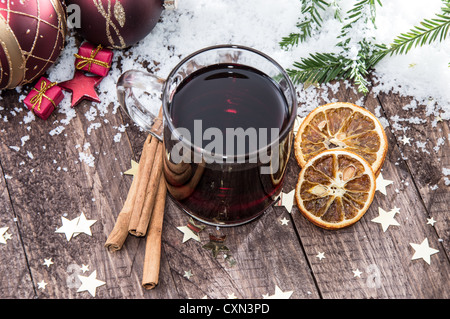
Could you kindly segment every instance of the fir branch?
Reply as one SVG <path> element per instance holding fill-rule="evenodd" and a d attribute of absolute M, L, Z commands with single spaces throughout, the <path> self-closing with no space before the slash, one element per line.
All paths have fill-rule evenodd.
<path fill-rule="evenodd" d="M 357 86 L 360 92 L 368 93 L 368 82 L 365 78 L 371 65 L 371 55 L 375 46 L 372 43 L 373 39 L 363 38 L 355 43 L 348 36 L 350 31 L 360 19 L 365 25 L 370 21 L 375 22 L 375 6 L 376 2 L 381 4 L 379 0 L 361 0 L 356 3 L 352 9 L 348 11 L 345 19 L 345 23 L 341 29 L 340 42 L 336 45 L 341 48 L 340 54 L 326 53 L 318 53 L 312 54 L 307 58 L 303 58 L 300 62 L 296 62 L 292 65 L 297 69 L 289 69 L 288 73 L 291 77 L 294 83 L 303 83 L 308 85 L 312 83 L 324 83 L 336 79 L 352 79 Z M 356 50 L 356 55 L 352 52 Z"/>
<path fill-rule="evenodd" d="M 431 19 L 425 19 L 421 21 L 419 26 L 416 26 L 408 32 L 400 34 L 386 50 L 385 55 L 390 54 L 407 54 L 413 47 L 422 46 L 429 44 L 438 40 L 441 42 L 448 36 L 450 27 L 450 2 L 446 2 L 441 14 L 436 14 L 436 17 Z"/>
<path fill-rule="evenodd" d="M 299 62 L 294 62 L 293 66 L 297 69 L 287 69 L 288 74 L 295 83 L 322 83 L 327 82 L 337 77 L 341 77 L 345 72 L 341 66 L 342 64 L 338 56 L 331 53 L 317 53 L 313 54 L 310 54 L 309 58 L 304 58 Z"/>
<path fill-rule="evenodd" d="M 390 46 L 374 43 L 375 38 L 363 37 L 359 40 L 350 37 L 352 28 L 363 26 L 371 22 L 375 28 L 376 4 L 382 5 L 380 0 L 360 0 L 348 11 L 339 37 L 340 41 L 335 45 L 341 48 L 340 53 L 314 53 L 293 64 L 294 69 L 287 69 L 288 73 L 294 83 L 304 83 L 305 87 L 311 84 L 328 82 L 337 79 L 351 79 L 357 85 L 360 92 L 368 93 L 368 82 L 366 78 L 368 71 L 388 55 L 408 53 L 413 47 L 422 46 L 437 41 L 444 41 L 450 33 L 450 0 L 443 0 L 444 6 L 441 11 L 433 19 L 425 19 L 408 32 L 399 35 Z"/>
<path fill-rule="evenodd" d="M 341 7 L 339 5 L 336 0 L 334 0 L 328 5 L 333 8 L 334 8 L 334 18 L 340 22 L 343 22 L 341 14 Z"/>
<path fill-rule="evenodd" d="M 322 25 L 323 20 L 321 16 L 320 11 L 324 11 L 326 7 L 331 5 L 324 0 L 301 0 L 302 3 L 301 8 L 302 17 L 305 19 L 296 24 L 296 26 L 300 32 L 296 33 L 290 33 L 287 37 L 283 37 L 279 44 L 281 48 L 286 49 L 291 48 L 289 47 L 297 46 L 299 42 L 303 42 L 309 37 L 311 37 L 312 31 L 315 29 L 319 29 Z"/>

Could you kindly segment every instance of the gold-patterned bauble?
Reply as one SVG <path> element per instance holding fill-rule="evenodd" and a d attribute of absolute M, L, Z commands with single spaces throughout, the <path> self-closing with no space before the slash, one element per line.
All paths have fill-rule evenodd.
<path fill-rule="evenodd" d="M 0 90 L 9 89 L 35 81 L 55 62 L 64 46 L 65 37 L 67 32 L 65 7 L 61 4 L 61 0 L 0 0 Z"/>
<path fill-rule="evenodd" d="M 76 5 L 80 7 L 81 16 L 80 27 L 74 28 L 84 39 L 96 45 L 101 44 L 102 46 L 114 49 L 123 49 L 133 45 L 148 35 L 157 23 L 164 8 L 165 1 L 161 0 L 66 0 L 67 6 Z M 173 1 L 169 1 L 168 5 L 173 5 Z"/>

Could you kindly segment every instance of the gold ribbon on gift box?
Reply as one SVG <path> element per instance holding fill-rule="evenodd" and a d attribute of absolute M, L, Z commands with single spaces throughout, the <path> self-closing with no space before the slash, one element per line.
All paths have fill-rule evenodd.
<path fill-rule="evenodd" d="M 74 54 L 75 58 L 82 59 L 76 65 L 76 70 L 80 70 L 88 66 L 88 71 L 90 72 L 92 64 L 95 64 L 109 69 L 111 67 L 108 63 L 95 59 L 96 56 L 101 49 L 102 51 L 102 47 L 103 46 L 99 45 L 98 46 L 95 50 L 92 50 L 91 55 L 90 57 L 85 57 L 78 54 Z"/>
<path fill-rule="evenodd" d="M 51 99 L 51 98 L 46 95 L 45 96 L 46 91 L 53 87 L 53 86 L 57 85 L 57 82 L 52 82 L 48 85 L 47 82 L 43 80 L 42 82 L 41 80 L 41 86 L 39 90 L 35 88 L 32 88 L 39 93 L 30 99 L 30 101 L 32 104 L 32 110 L 33 112 L 37 105 L 37 110 L 40 111 L 41 104 L 44 97 L 52 103 L 55 108 L 56 106 L 55 102 Z"/>

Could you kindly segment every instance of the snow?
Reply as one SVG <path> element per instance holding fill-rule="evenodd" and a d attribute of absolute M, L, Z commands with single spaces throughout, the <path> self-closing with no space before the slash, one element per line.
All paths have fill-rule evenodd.
<path fill-rule="evenodd" d="M 82 152 L 79 152 L 79 158 L 80 162 L 84 162 L 86 164 L 90 167 L 94 167 L 95 157 L 91 154 L 86 153 Z"/>
<path fill-rule="evenodd" d="M 220 44 L 237 44 L 252 47 L 265 53 L 273 58 L 285 68 L 292 68 L 293 63 L 315 52 L 338 52 L 337 43 L 342 23 L 334 18 L 334 7 L 327 8 L 322 14 L 323 20 L 321 30 L 312 30 L 312 36 L 296 47 L 284 50 L 279 47 L 280 40 L 292 32 L 298 32 L 296 25 L 301 19 L 301 0 L 245 0 L 183 0 L 178 2 L 177 10 L 164 10 L 160 21 L 146 38 L 127 50 L 115 50 L 110 73 L 103 80 L 97 89 L 101 102 L 92 104 L 89 108 L 72 108 L 70 94 L 65 91 L 65 97 L 56 110 L 59 118 L 48 131 L 55 139 L 75 117 L 83 117 L 91 123 L 85 129 L 88 136 L 103 125 L 111 125 L 105 117 L 106 114 L 116 114 L 119 107 L 115 90 L 116 82 L 122 72 L 129 69 L 147 70 L 162 78 L 166 77 L 172 69 L 183 57 L 205 47 Z M 435 128 L 439 118 L 450 120 L 450 37 L 445 41 L 411 49 L 408 54 L 387 56 L 376 65 L 374 72 L 375 81 L 372 88 L 374 93 L 393 92 L 414 98 L 409 104 L 402 106 L 407 115 L 404 119 L 397 115 L 390 118 L 384 118 L 378 106 L 376 113 L 385 128 L 405 132 L 409 130 L 411 125 L 419 125 L 431 121 Z M 374 43 L 390 44 L 399 34 L 407 32 L 425 18 L 434 18 L 443 5 L 442 0 L 382 0 L 382 8 L 377 4 L 375 27 L 370 24 L 356 26 L 350 30 L 347 36 L 355 42 L 365 34 L 374 37 Z M 337 92 L 341 85 L 357 91 L 351 81 L 319 86 L 328 90 L 319 90 L 313 86 L 305 88 L 300 84 L 296 86 L 300 105 L 299 116 L 303 117 L 318 105 L 319 98 L 327 103 L 337 101 L 328 95 L 328 91 Z M 74 54 L 78 49 L 73 37 L 70 33 L 66 40 L 66 45 L 55 65 L 50 68 L 47 73 L 50 80 L 60 82 L 68 80 L 74 72 Z M 23 124 L 40 125 L 40 120 L 30 111 L 21 112 L 15 109 L 9 111 L 8 116 L 23 116 Z M 334 1 L 340 6 L 342 19 L 356 1 L 352 0 Z M 118 131 L 109 137 L 112 142 L 119 142 L 127 127 L 113 127 Z M 79 152 L 79 160 L 91 166 L 95 161 L 93 155 Z M 428 152 L 425 140 L 407 144 L 423 152 Z M 429 119 L 417 118 L 416 111 L 423 106 Z M 443 147 L 444 139 L 438 139 L 437 144 L 431 147 L 436 151 Z M 17 87 L 16 92 L 21 93 L 18 101 L 22 101 L 27 94 Z M 355 46 L 351 46 L 349 57 L 356 57 Z M 4 111 L 0 120 L 9 121 Z M 363 104 L 363 98 L 357 104 Z M 23 147 L 26 140 L 21 140 Z"/>
<path fill-rule="evenodd" d="M 445 185 L 450 185 L 450 178 L 446 177 L 450 175 L 450 169 L 448 168 L 444 168 L 443 167 L 442 172 L 445 177 L 444 178 Z"/>
<path fill-rule="evenodd" d="M 255 48 L 271 56 L 285 68 L 291 68 L 294 62 L 315 52 L 338 52 L 336 45 L 342 23 L 334 18 L 334 7 L 322 12 L 323 22 L 320 30 L 313 30 L 312 36 L 298 46 L 287 50 L 280 49 L 279 43 L 282 38 L 292 32 L 298 32 L 296 24 L 301 18 L 301 0 L 281 0 L 277 1 L 261 0 L 234 1 L 224 0 L 184 0 L 179 2 L 177 10 L 163 10 L 162 19 L 147 37 L 126 51 L 115 50 L 111 71 L 98 87 L 99 96 L 102 102 L 95 105 L 84 114 L 90 122 L 110 112 L 117 113 L 118 104 L 114 88 L 121 71 L 118 67 L 120 59 L 122 70 L 135 69 L 149 71 L 164 79 L 180 59 L 193 52 L 211 45 L 227 43 L 238 44 Z M 377 82 L 373 88 L 374 93 L 391 91 L 414 97 L 419 104 L 425 104 L 431 97 L 435 103 L 430 110 L 430 115 L 440 111 L 443 119 L 450 119 L 450 91 L 448 87 L 450 80 L 449 56 L 450 40 L 412 49 L 407 55 L 387 56 L 375 67 L 374 74 Z M 419 1 L 391 0 L 382 2 L 383 6 L 377 5 L 376 20 L 376 27 L 372 27 L 370 23 L 350 29 L 348 36 L 354 42 L 363 36 L 362 30 L 375 38 L 374 42 L 389 44 L 402 32 L 406 32 L 425 18 L 432 18 L 439 12 L 442 5 L 442 0 Z M 49 71 L 51 81 L 67 81 L 67 74 L 74 74 L 73 54 L 78 51 L 73 38 L 69 36 L 67 45 L 56 64 Z M 317 100 L 319 96 L 327 102 L 332 102 L 325 93 L 320 94 L 313 88 L 304 91 L 302 85 L 297 85 L 299 101 L 304 106 L 299 112 L 307 113 L 317 106 Z M 356 1 L 342 0 L 336 2 L 341 9 L 341 16 L 343 17 Z M 69 99 L 64 99 L 60 113 L 70 104 Z M 354 47 L 348 54 L 355 54 Z M 75 116 L 68 114 L 68 121 Z M 334 91 L 340 87 L 329 87 Z M 414 111 L 414 103 L 410 107 Z"/>

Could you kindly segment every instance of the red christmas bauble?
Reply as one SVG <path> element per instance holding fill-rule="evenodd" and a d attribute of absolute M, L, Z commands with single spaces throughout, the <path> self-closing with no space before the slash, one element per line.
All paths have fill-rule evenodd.
<path fill-rule="evenodd" d="M 129 0 L 66 0 L 67 6 L 74 4 L 80 6 L 81 18 L 80 27 L 75 29 L 84 39 L 96 45 L 100 44 L 106 47 L 117 49 L 123 49 L 132 45 L 139 41 L 149 34 L 158 21 L 163 9 L 163 0 L 147 0 L 143 1 Z"/>
<path fill-rule="evenodd" d="M 55 62 L 64 46 L 66 31 L 66 14 L 65 9 L 60 0 L 8 0 L 0 2 L 0 90 L 13 88 L 17 86 L 32 82 L 37 79 Z"/>

